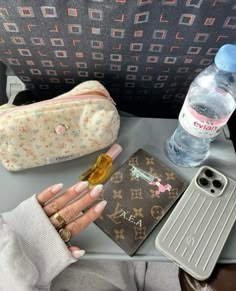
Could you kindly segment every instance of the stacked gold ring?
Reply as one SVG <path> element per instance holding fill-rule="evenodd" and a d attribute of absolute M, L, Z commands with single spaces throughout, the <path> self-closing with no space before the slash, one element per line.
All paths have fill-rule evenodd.
<path fill-rule="evenodd" d="M 69 230 L 65 228 L 60 228 L 58 232 L 63 241 L 67 244 L 71 239 L 72 235 L 70 231 L 71 230 Z"/>
<path fill-rule="evenodd" d="M 51 217 L 53 217 L 56 221 L 57 219 L 58 224 L 57 229 L 59 229 L 65 226 L 66 225 L 66 221 L 64 219 L 59 213 L 60 212 L 58 212 L 54 213 Z"/>
<path fill-rule="evenodd" d="M 53 217 L 56 221 L 57 219 L 58 224 L 57 229 L 59 234 L 61 238 L 66 244 L 68 246 L 70 246 L 70 241 L 72 236 L 71 231 L 63 227 L 66 225 L 66 220 L 65 222 L 64 218 L 57 212 L 50 217 Z"/>

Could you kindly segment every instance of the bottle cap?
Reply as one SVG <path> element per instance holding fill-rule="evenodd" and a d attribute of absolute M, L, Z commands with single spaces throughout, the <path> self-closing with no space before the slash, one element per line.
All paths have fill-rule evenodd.
<path fill-rule="evenodd" d="M 236 45 L 230 44 L 226 44 L 221 47 L 217 53 L 214 60 L 217 67 L 222 70 L 228 72 L 236 72 Z"/>
<path fill-rule="evenodd" d="M 105 153 L 108 155 L 113 159 L 111 160 L 115 160 L 115 158 L 119 155 L 122 150 L 122 148 L 119 144 L 115 144 Z"/>

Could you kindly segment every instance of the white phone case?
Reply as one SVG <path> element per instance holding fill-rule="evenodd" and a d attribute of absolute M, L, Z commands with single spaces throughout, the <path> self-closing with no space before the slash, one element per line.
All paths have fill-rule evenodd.
<path fill-rule="evenodd" d="M 211 274 L 213 270 L 229 234 L 233 226 L 236 219 L 236 181 L 235 181 L 214 169 L 207 166 L 202 166 L 193 179 L 161 230 L 157 236 L 155 242 L 156 248 L 169 258 L 175 262 L 183 269 L 196 279 L 201 280 L 207 279 Z"/>

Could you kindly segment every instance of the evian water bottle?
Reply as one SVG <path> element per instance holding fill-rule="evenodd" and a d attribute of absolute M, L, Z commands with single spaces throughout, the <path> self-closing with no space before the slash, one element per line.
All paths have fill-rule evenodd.
<path fill-rule="evenodd" d="M 235 109 L 236 105 L 236 45 L 228 44 L 221 47 L 215 56 L 214 63 L 202 71 L 194 80 L 191 84 L 179 116 L 179 123 L 177 128 L 169 140 L 167 141 L 165 150 L 168 157 L 177 165 L 185 167 L 194 167 L 199 165 L 208 157 L 210 143 L 220 132 L 222 128 L 227 122 L 232 113 Z"/>

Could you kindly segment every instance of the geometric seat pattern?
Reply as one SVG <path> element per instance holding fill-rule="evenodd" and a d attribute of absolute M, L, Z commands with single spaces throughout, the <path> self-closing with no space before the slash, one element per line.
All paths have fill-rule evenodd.
<path fill-rule="evenodd" d="M 236 0 L 129 0 L 113 0 L 67 1 L 53 0 L 47 1 L 15 0 L 13 5 L 9 5 L 9 0 L 0 0 L 0 59 L 14 70 L 16 74 L 26 85 L 30 89 L 41 98 L 52 97 L 68 90 L 78 83 L 90 79 L 96 79 L 103 83 L 110 92 L 117 104 L 118 108 L 140 115 L 163 117 L 176 117 L 182 104 L 189 86 L 196 75 L 207 66 L 212 63 L 214 57 L 220 46 L 226 43 L 235 43 L 236 15 Z"/>

